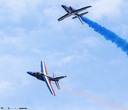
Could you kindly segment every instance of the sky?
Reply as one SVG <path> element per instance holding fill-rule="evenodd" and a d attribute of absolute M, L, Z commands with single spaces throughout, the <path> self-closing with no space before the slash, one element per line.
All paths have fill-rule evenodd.
<path fill-rule="evenodd" d="M 107 40 L 101 35 L 96 32 L 86 24 L 82 25 L 78 19 L 72 20 L 72 17 L 66 18 L 65 20 L 58 22 L 57 19 L 66 13 L 61 6 L 62 4 L 79 8 L 90 5 L 93 6 L 86 11 L 90 12 L 84 16 L 89 19 L 112 31 L 122 38 L 128 41 L 128 15 L 127 17 L 128 9 L 128 1 L 124 0 L 85 0 L 87 1 L 79 0 L 56 0 L 52 1 L 46 0 L 0 0 L 0 70 L 0 107 L 26 107 L 32 110 L 80 110 L 128 110 L 128 91 L 127 86 L 128 82 L 127 78 L 128 64 L 128 55 L 119 48 L 112 42 Z M 68 76 L 59 82 L 62 87 L 61 90 L 58 90 L 54 84 L 53 86 L 56 96 L 51 95 L 45 83 L 34 78 L 27 74 L 27 71 L 40 71 L 40 60 L 45 61 L 49 75 L 57 74 L 57 76 L 65 75 Z M 119 106 L 112 106 L 117 105 Z"/>

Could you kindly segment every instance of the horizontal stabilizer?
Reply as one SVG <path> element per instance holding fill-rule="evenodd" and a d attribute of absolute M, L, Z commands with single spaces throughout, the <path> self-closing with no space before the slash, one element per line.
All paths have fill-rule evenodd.
<path fill-rule="evenodd" d="M 78 17 L 78 16 L 76 16 L 71 19 L 79 18 Z"/>
<path fill-rule="evenodd" d="M 56 74 L 53 73 L 53 78 L 54 76 L 55 83 L 58 89 L 60 89 L 60 87 L 59 83 L 58 83 L 60 79 L 65 78 L 67 76 L 56 77 Z"/>
<path fill-rule="evenodd" d="M 88 13 L 89 12 L 85 12 L 81 14 L 79 15 L 82 16 Z"/>
<path fill-rule="evenodd" d="M 85 12 L 81 14 L 79 14 L 79 15 L 72 18 L 72 19 L 79 18 L 77 17 L 82 16 L 88 13 L 89 12 Z"/>
<path fill-rule="evenodd" d="M 68 76 L 59 76 L 61 77 L 56 77 L 53 79 L 59 80 Z"/>

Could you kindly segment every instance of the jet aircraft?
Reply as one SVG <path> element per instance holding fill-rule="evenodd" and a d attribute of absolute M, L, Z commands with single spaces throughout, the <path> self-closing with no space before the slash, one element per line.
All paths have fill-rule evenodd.
<path fill-rule="evenodd" d="M 45 82 L 52 95 L 56 96 L 54 95 L 56 95 L 52 86 L 51 81 L 54 81 L 58 89 L 60 89 L 59 83 L 58 83 L 60 79 L 67 77 L 65 76 L 56 77 L 56 74 L 53 74 L 53 77 L 49 76 L 47 71 L 46 66 L 44 61 L 41 61 L 41 72 L 34 72 L 28 71 L 27 73 L 30 75 L 35 77 L 40 80 Z"/>
<path fill-rule="evenodd" d="M 84 23 L 82 21 L 81 16 L 83 16 L 83 15 L 88 13 L 89 12 L 85 12 L 80 14 L 77 14 L 82 11 L 87 9 L 88 8 L 92 7 L 93 6 L 89 6 L 78 9 L 76 9 L 71 6 L 60 5 L 65 9 L 65 11 L 68 13 L 58 19 L 58 21 L 60 21 L 72 15 L 76 15 L 71 19 L 79 18 L 80 21 L 83 25 Z"/>

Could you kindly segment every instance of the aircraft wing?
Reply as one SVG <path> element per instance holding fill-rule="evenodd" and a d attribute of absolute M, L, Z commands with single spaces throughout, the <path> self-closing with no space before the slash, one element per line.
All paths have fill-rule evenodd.
<path fill-rule="evenodd" d="M 41 72 L 43 72 L 43 73 L 47 75 L 43 75 L 42 76 L 47 86 L 51 93 L 52 94 L 55 96 L 55 93 L 51 83 L 51 81 L 48 76 L 45 76 L 48 75 L 47 68 L 46 70 L 45 62 L 43 61 L 41 61 Z"/>
<path fill-rule="evenodd" d="M 72 15 L 68 14 L 65 14 L 65 15 L 59 18 L 58 21 L 60 21 Z"/>
<path fill-rule="evenodd" d="M 68 76 L 59 76 L 61 77 L 56 77 L 53 79 L 58 80 L 59 80 Z"/>
<path fill-rule="evenodd" d="M 89 6 L 85 7 L 78 9 L 73 12 L 78 13 L 82 11 L 87 9 L 88 8 L 92 7 L 93 6 Z"/>

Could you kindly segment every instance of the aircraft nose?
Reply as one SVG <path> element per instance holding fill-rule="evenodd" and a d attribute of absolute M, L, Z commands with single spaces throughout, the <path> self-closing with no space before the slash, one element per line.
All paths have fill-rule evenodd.
<path fill-rule="evenodd" d="M 66 6 L 64 5 L 60 5 L 64 8 Z"/>
<path fill-rule="evenodd" d="M 33 73 L 30 71 L 26 72 L 31 75 Z"/>

